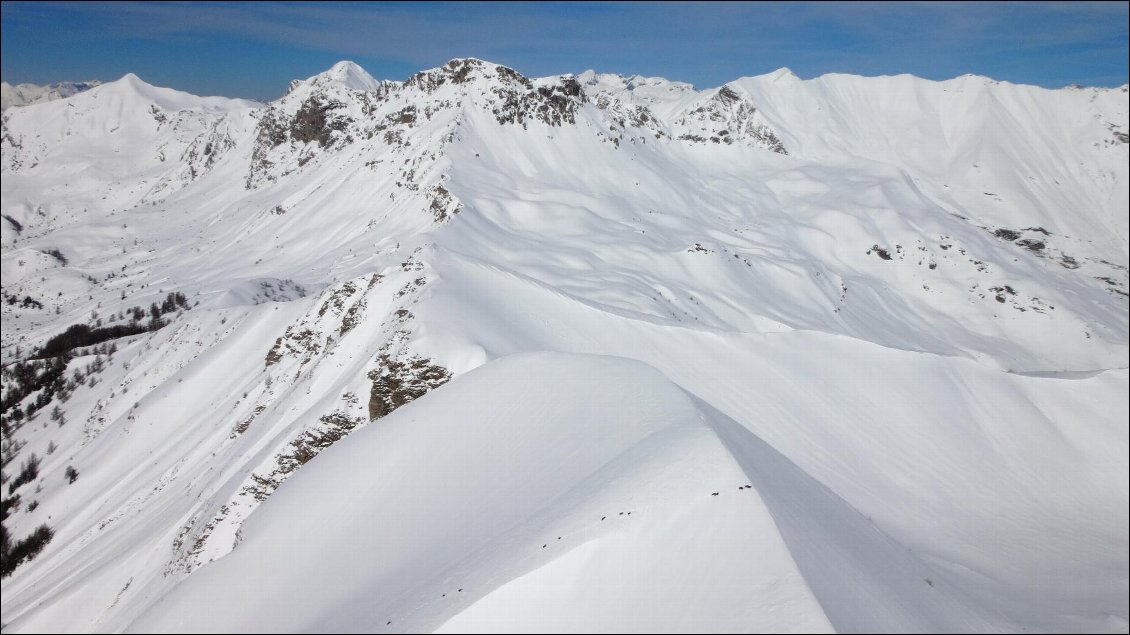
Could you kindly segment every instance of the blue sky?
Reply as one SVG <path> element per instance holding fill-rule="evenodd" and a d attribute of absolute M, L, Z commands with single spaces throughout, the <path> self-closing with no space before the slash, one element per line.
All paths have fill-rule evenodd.
<path fill-rule="evenodd" d="M 2 2 L 0 72 L 9 83 L 116 78 L 133 71 L 148 82 L 198 93 L 270 99 L 282 93 L 290 79 L 310 76 L 343 59 L 353 59 L 379 78 L 403 79 L 417 70 L 437 66 L 454 57 L 477 57 L 511 66 L 525 74 L 536 76 L 586 70 L 661 76 L 705 87 L 787 66 L 805 79 L 834 71 L 868 75 L 909 73 L 937 80 L 972 73 L 1009 81 L 1055 87 L 1071 84 L 1114 86 L 1127 83 L 1129 3 L 741 3 L 259 3 L 224 2 L 40 3 Z"/>

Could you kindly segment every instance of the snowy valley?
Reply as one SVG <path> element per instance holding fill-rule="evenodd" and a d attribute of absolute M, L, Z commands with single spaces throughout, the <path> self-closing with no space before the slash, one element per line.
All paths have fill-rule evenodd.
<path fill-rule="evenodd" d="M 1128 416 L 1130 137 L 1128 87 L 1049 90 L 968 75 L 939 83 L 910 76 L 799 78 L 786 69 L 704 90 L 664 79 L 594 73 L 536 78 L 484 60 L 459 59 L 400 81 L 378 80 L 350 61 L 292 85 L 270 104 L 175 92 L 130 75 L 60 99 L 4 110 L 1 136 L 4 528 L 12 546 L 49 527 L 3 580 L 3 632 L 932 631 L 1127 631 L 1130 588 Z"/>

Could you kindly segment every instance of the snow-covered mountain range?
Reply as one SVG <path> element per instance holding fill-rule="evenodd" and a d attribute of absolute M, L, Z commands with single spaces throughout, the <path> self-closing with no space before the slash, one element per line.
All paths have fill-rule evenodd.
<path fill-rule="evenodd" d="M 587 73 L 534 79 L 484 60 L 459 59 L 401 81 L 377 80 L 350 61 L 303 81 L 269 104 L 188 94 L 149 85 L 133 74 L 59 100 L 4 111 L 1 137 L 5 548 L 3 631 L 832 631 L 1126 631 L 1128 615 L 1128 87 L 1050 90 L 967 76 L 939 83 L 908 76 L 798 78 L 786 69 L 704 90 L 658 78 Z"/>
<path fill-rule="evenodd" d="M 7 82 L 0 82 L 0 110 L 6 110 L 11 107 L 18 106 L 23 106 L 66 98 L 78 93 L 101 85 L 101 81 L 95 80 L 81 82 L 61 82 L 53 84 L 41 85 L 26 83 L 12 85 Z"/>

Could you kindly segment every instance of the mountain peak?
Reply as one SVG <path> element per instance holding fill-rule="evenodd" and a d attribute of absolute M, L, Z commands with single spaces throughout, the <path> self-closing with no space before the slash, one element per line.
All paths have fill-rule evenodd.
<path fill-rule="evenodd" d="M 348 60 L 343 60 L 336 63 L 329 69 L 309 78 L 304 82 L 309 84 L 327 82 L 336 83 L 353 90 L 368 91 L 377 89 L 381 83 L 358 64 Z M 291 85 L 291 90 L 299 80 L 295 80 Z"/>
<path fill-rule="evenodd" d="M 152 85 L 146 82 L 133 72 L 128 72 L 120 78 L 117 82 L 121 82 L 129 86 L 152 87 Z"/>
<path fill-rule="evenodd" d="M 406 81 L 406 86 L 415 86 L 429 93 L 433 92 L 443 84 L 463 84 L 478 80 L 501 80 L 508 83 L 518 83 L 528 88 L 533 86 L 531 80 L 512 68 L 476 58 L 468 57 L 451 59 L 444 66 L 418 72 Z"/>
<path fill-rule="evenodd" d="M 116 80 L 108 82 L 102 85 L 96 93 L 101 94 L 132 95 L 140 95 L 148 99 L 152 99 L 153 93 L 157 91 L 172 89 L 162 89 L 146 82 L 134 73 L 130 72 Z"/>
<path fill-rule="evenodd" d="M 257 103 L 249 100 L 218 97 L 199 96 L 183 91 L 154 85 L 147 82 L 131 71 L 114 81 L 95 86 L 75 98 L 74 103 L 88 99 L 101 100 L 107 99 L 147 110 L 152 106 L 166 111 L 191 110 L 221 111 L 257 107 Z"/>
<path fill-rule="evenodd" d="M 763 76 L 772 81 L 791 80 L 797 80 L 800 78 L 787 67 L 782 67 L 769 73 L 764 74 Z"/>
<path fill-rule="evenodd" d="M 498 64 L 475 57 L 459 57 L 450 59 L 445 66 L 471 65 L 476 66 L 500 66 Z"/>

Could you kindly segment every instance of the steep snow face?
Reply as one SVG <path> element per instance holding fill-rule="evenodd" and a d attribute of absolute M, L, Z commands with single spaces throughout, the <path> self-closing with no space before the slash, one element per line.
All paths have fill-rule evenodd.
<path fill-rule="evenodd" d="M 379 89 L 380 83 L 361 67 L 352 61 L 340 61 L 327 71 L 313 78 L 315 82 L 319 80 L 336 82 L 352 90 L 367 91 Z"/>
<path fill-rule="evenodd" d="M 546 353 L 494 361 L 357 434 L 313 462 L 244 527 L 241 545 L 230 557 L 204 569 L 171 597 L 133 625 L 134 629 L 185 632 L 238 630 L 299 631 L 362 630 L 422 632 L 446 625 L 447 630 L 555 630 L 699 628 L 708 625 L 741 630 L 749 624 L 827 631 L 830 627 L 787 550 L 758 491 L 743 489 L 748 480 L 692 400 L 653 369 L 627 360 Z M 361 533 L 324 494 L 335 489 L 347 492 L 348 517 L 370 528 Z M 264 621 L 264 603 L 280 608 Z M 300 508 L 300 524 L 283 520 Z M 205 603 L 215 608 L 205 613 L 190 610 Z M 495 591 L 493 579 L 514 581 Z M 293 551 L 295 559 L 276 558 L 283 551 Z M 302 548 L 313 541 L 326 549 Z"/>
<path fill-rule="evenodd" d="M 0 82 L 0 110 L 6 110 L 11 107 L 24 106 L 67 98 L 73 95 L 101 85 L 99 81 L 93 80 L 84 82 L 62 82 L 43 86 L 27 83 L 12 85 L 6 82 Z"/>
<path fill-rule="evenodd" d="M 830 74 L 807 82 L 789 73 L 777 73 L 738 80 L 732 84 L 746 90 L 791 152 L 826 163 L 863 159 L 883 163 L 902 170 L 913 184 L 948 212 L 963 215 L 990 226 L 1019 230 L 1034 226 L 1047 230 L 1045 243 L 1066 251 L 1085 250 L 1114 262 L 1126 260 L 1128 228 L 1127 87 L 1049 90 L 1031 86 L 1016 85 L 971 75 L 942 82 L 925 81 L 909 75 L 869 78 Z"/>
<path fill-rule="evenodd" d="M 969 77 L 949 81 L 833 76 L 803 82 L 785 70 L 703 91 L 667 80 L 586 73 L 537 79 L 480 59 L 460 59 L 400 81 L 376 80 L 349 61 L 302 81 L 271 104 L 197 97 L 150 86 L 132 76 L 59 101 L 3 113 L 2 244 L 5 474 L 20 474 L 34 452 L 43 464 L 9 493 L 22 497 L 4 523 L 15 540 L 48 523 L 55 537 L 2 583 L 5 631 L 162 629 L 351 630 L 639 630 L 674 624 L 709 630 L 1126 630 L 1127 307 L 1125 89 L 1048 91 Z M 75 325 L 73 359 L 25 362 L 50 339 Z"/>
<path fill-rule="evenodd" d="M 229 556 L 195 575 L 131 627 L 138 632 L 327 631 L 450 632 L 644 630 L 828 631 L 834 630 L 969 631 L 1069 628 L 1096 606 L 1117 606 L 1128 588 L 1115 565 L 1099 581 L 1085 563 L 1102 561 L 1106 540 L 1124 540 L 1125 521 L 1105 507 L 1115 499 L 1095 487 L 1117 469 L 1084 470 L 1040 437 L 1061 433 L 1039 421 L 1028 421 L 1026 434 L 981 436 L 980 421 L 966 425 L 952 408 L 927 408 L 989 395 L 1002 411 L 1030 409 L 1038 400 L 1085 407 L 1079 387 L 1054 388 L 1056 381 L 1005 376 L 970 364 L 938 359 L 925 371 L 915 355 L 827 340 L 845 362 L 822 375 L 831 384 L 854 384 L 860 404 L 876 399 L 865 419 L 842 415 L 821 445 L 842 444 L 862 450 L 857 434 L 872 439 L 866 455 L 881 458 L 864 473 L 835 473 L 832 480 L 873 500 L 855 508 L 732 418 L 700 402 L 644 364 L 618 358 L 544 353 L 505 357 L 472 372 L 322 454 L 287 484 L 244 526 L 239 547 Z M 1069 446 L 1087 446 L 1118 438 L 1118 422 L 1106 419 L 1066 433 Z M 764 428 L 778 427 L 766 406 L 791 400 L 770 395 L 793 380 L 784 376 L 749 391 Z M 875 505 L 902 478 L 901 499 L 910 491 L 942 495 L 894 514 Z M 886 367 L 881 383 L 852 381 L 852 366 L 870 361 Z M 751 342 L 748 351 L 770 355 L 777 370 L 791 366 L 780 354 L 793 346 Z M 929 448 L 919 447 L 916 433 L 937 423 L 957 424 Z M 1050 494 L 1052 481 L 1098 494 L 1075 500 Z M 998 492 L 1018 495 L 1006 503 L 977 489 L 991 478 Z M 1064 517 L 1091 519 L 1067 536 L 1059 524 Z M 893 370 L 910 362 L 920 379 L 900 381 Z M 960 379 L 938 390 L 922 383 L 923 369 L 931 380 Z M 1004 587 L 1019 593 L 1007 602 L 990 602 Z M 1062 621 L 1053 614 L 1071 605 L 1081 615 Z M 898 387 L 910 392 L 897 403 L 883 394 Z M 1047 552 L 1031 549 L 1033 535 L 1042 535 Z M 1096 614 L 1084 622 L 1100 627 L 1112 625 Z M 1029 460 L 1055 472 L 1033 475 Z M 903 414 L 920 422 L 905 430 Z M 936 476 L 940 486 L 917 489 Z M 1034 497 L 1028 487 L 1046 479 Z"/>
<path fill-rule="evenodd" d="M 1011 370 L 1120 368 L 1126 360 L 1126 271 L 1114 255 L 1058 252 L 1053 237 L 1032 229 L 1011 235 L 966 217 L 952 215 L 895 167 L 871 162 L 832 166 L 764 151 L 752 144 L 691 143 L 638 136 L 613 137 L 602 131 L 599 111 L 579 126 L 544 131 L 552 143 L 535 143 L 524 129 L 497 126 L 485 118 L 468 116 L 462 143 L 452 148 L 449 190 L 474 212 L 435 238 L 442 252 L 517 274 L 599 308 L 697 328 L 750 332 L 802 329 L 844 334 L 898 348 L 972 357 Z M 509 252 L 504 262 L 466 246 L 502 243 Z M 1010 226 L 1033 227 L 1015 218 Z M 1087 248 L 1085 240 L 1065 247 Z"/>

